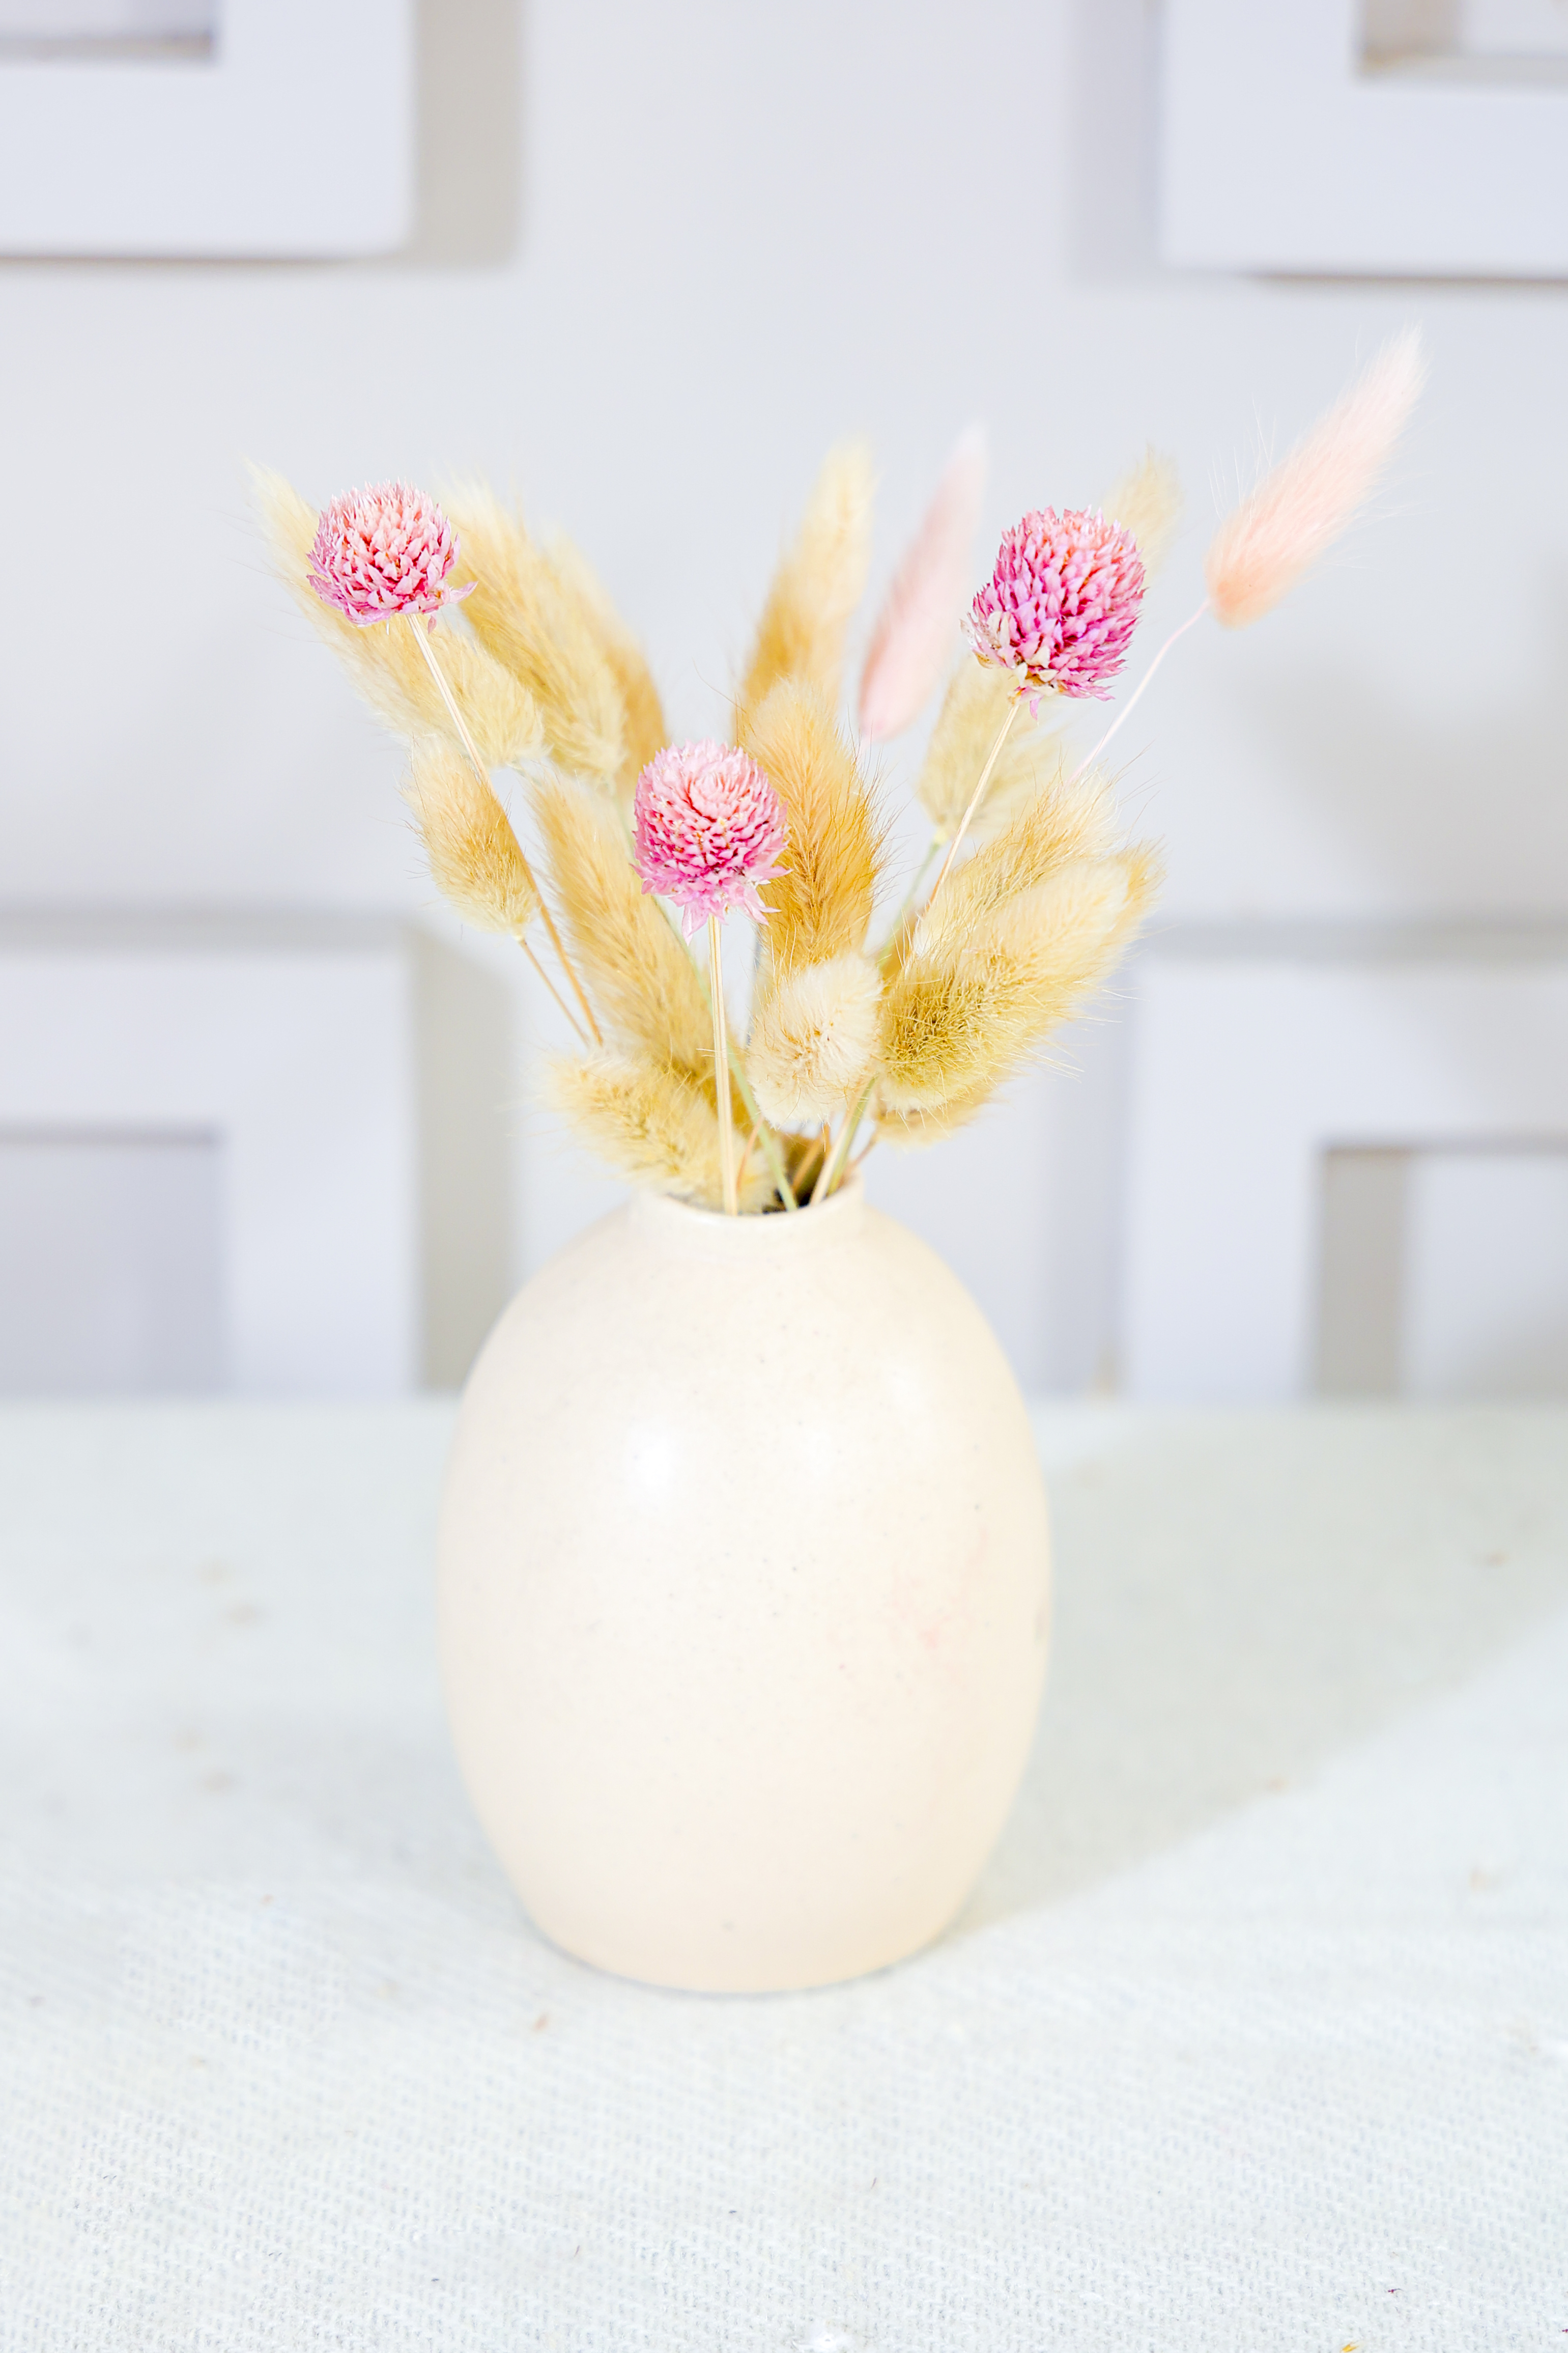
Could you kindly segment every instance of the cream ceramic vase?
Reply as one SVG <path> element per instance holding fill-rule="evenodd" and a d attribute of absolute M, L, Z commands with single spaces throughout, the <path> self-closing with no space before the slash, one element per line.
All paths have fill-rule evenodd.
<path fill-rule="evenodd" d="M 479 1359 L 461 1406 L 440 1528 L 439 1617 L 444 1683 L 458 1754 L 481 1822 L 536 1926 L 565 1950 L 624 1977 L 696 1990 L 776 1990 L 840 1980 L 900 1959 L 935 1937 L 961 1908 L 1002 1826 L 1031 1745 L 1047 1647 L 1048 1546 L 1045 1496 L 1023 1403 L 989 1326 L 942 1261 L 851 1187 L 800 1214 L 727 1219 L 644 1193 L 563 1250 L 506 1310 Z"/>

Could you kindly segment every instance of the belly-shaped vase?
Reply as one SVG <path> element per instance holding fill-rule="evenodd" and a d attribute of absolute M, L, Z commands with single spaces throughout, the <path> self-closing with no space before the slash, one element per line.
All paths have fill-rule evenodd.
<path fill-rule="evenodd" d="M 898 1960 L 935 1938 L 961 1908 L 1003 1825 L 1032 1740 L 1047 1653 L 1048 1545 L 1044 1491 L 1022 1399 L 988 1324 L 942 1260 L 849 1185 L 819 1208 L 731 1219 L 642 1194 L 568 1246 L 505 1311 L 476 1364 L 462 1406 L 443 1503 L 438 1576 L 443 1677 L 458 1758 L 484 1829 L 538 1928 L 568 1952 L 627 1978 L 697 1990 L 773 1990 L 840 1980 Z"/>

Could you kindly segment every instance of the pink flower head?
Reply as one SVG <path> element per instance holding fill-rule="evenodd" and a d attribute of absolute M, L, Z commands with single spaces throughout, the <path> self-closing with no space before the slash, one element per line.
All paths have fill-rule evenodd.
<path fill-rule="evenodd" d="M 992 579 L 975 596 L 964 627 L 980 660 L 1018 672 L 1021 691 L 1056 691 L 1071 697 L 1106 696 L 1109 681 L 1121 670 L 1146 586 L 1143 567 L 1131 534 L 1095 512 L 1047 510 L 1031 512 L 1004 535 Z"/>
<path fill-rule="evenodd" d="M 475 583 L 455 590 L 446 585 L 458 551 L 458 542 L 440 507 L 424 493 L 402 482 L 387 482 L 349 493 L 333 501 L 321 514 L 310 557 L 310 585 L 323 600 L 362 628 L 409 612 L 430 616 L 429 627 L 442 607 L 468 594 Z"/>
<path fill-rule="evenodd" d="M 758 920 L 768 914 L 756 886 L 775 877 L 788 832 L 782 801 L 764 772 L 739 749 L 705 740 L 664 748 L 642 769 L 635 797 L 636 860 L 645 891 L 666 896 L 682 910 L 684 934 L 689 939 L 706 919 L 742 905 Z"/>

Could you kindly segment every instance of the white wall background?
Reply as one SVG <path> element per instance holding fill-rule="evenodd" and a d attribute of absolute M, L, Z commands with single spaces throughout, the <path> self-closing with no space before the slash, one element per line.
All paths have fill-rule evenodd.
<path fill-rule="evenodd" d="M 1176 454 L 1190 492 L 1190 527 L 1151 602 L 1145 642 L 1189 608 L 1215 505 L 1264 443 L 1282 447 L 1390 328 L 1418 320 L 1431 344 L 1433 380 L 1395 480 L 1350 547 L 1253 634 L 1195 633 L 1124 733 L 1128 802 L 1169 845 L 1167 921 L 1557 917 L 1568 907 L 1568 781 L 1559 694 L 1568 624 L 1568 289 L 1557 286 L 1203 281 L 1157 266 L 1150 218 L 1156 14 L 1139 0 L 998 0 L 982 11 L 913 0 L 800 0 L 785 10 L 717 1 L 427 1 L 425 224 L 409 258 L 359 266 L 0 264 L 8 559 L 0 570 L 0 899 L 14 907 L 229 904 L 416 911 L 430 900 L 396 801 L 399 752 L 374 730 L 268 576 L 247 517 L 242 460 L 277 464 L 313 497 L 395 471 L 425 481 L 479 469 L 578 538 L 647 641 L 676 733 L 710 731 L 775 554 L 826 444 L 849 429 L 868 434 L 882 463 L 879 571 L 892 561 L 959 427 L 979 415 L 993 442 L 986 539 L 1027 504 L 1091 499 L 1151 438 Z M 1081 1048 L 1082 1077 L 1036 1081 L 973 1134 L 920 1164 L 873 1159 L 882 1197 L 931 1233 L 982 1294 L 1028 1379 L 1074 1387 L 1094 1375 L 1110 1336 L 1119 1084 L 1114 1031 L 1096 1027 Z M 541 1009 L 519 988 L 514 1250 L 521 1273 L 609 1190 L 523 1108 Z"/>

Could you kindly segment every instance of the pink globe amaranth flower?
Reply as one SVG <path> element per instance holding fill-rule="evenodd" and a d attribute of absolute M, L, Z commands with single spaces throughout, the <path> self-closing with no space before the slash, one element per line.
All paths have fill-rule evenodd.
<path fill-rule="evenodd" d="M 689 939 L 705 920 L 740 905 L 760 921 L 769 913 L 756 889 L 781 871 L 777 862 L 787 840 L 787 823 L 781 798 L 763 771 L 741 750 L 704 739 L 662 749 L 641 771 L 635 795 L 636 861 L 645 891 L 667 897 L 681 909 L 684 933 Z"/>
<path fill-rule="evenodd" d="M 1004 535 L 992 579 L 977 593 L 964 624 L 969 640 L 980 660 L 1018 672 L 1021 691 L 1056 691 L 1070 697 L 1106 696 L 1109 682 L 1121 669 L 1145 591 L 1144 568 L 1131 533 L 1095 512 L 1047 510 L 1030 512 Z"/>
<path fill-rule="evenodd" d="M 438 505 L 423 492 L 402 482 L 386 482 L 353 491 L 332 501 L 321 514 L 310 558 L 310 584 L 320 596 L 359 628 L 412 613 L 428 616 L 430 628 L 442 607 L 468 594 L 475 583 L 455 589 L 446 586 L 458 551 L 458 538 Z"/>

